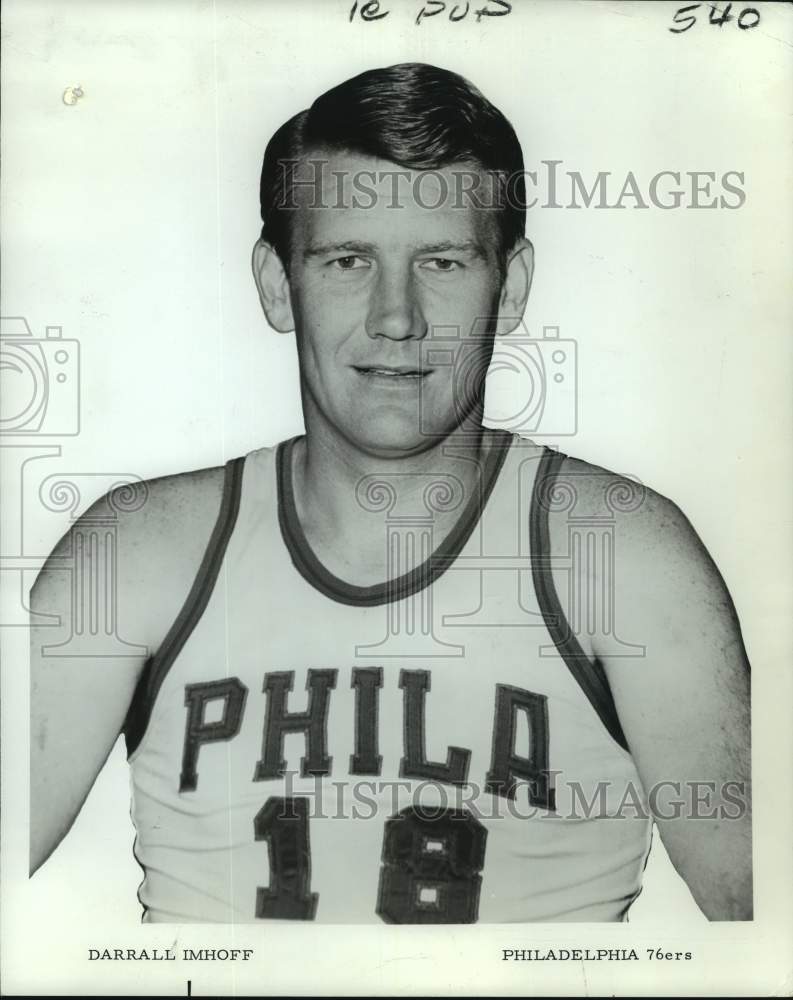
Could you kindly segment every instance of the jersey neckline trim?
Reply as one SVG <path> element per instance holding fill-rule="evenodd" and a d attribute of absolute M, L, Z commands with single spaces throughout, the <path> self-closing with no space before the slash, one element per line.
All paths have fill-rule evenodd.
<path fill-rule="evenodd" d="M 496 431 L 489 451 L 484 459 L 480 481 L 451 531 L 423 564 L 393 580 L 367 586 L 350 584 L 329 571 L 319 560 L 308 543 L 297 515 L 292 478 L 292 451 L 300 436 L 279 443 L 276 454 L 278 517 L 282 537 L 295 567 L 307 582 L 327 597 L 342 604 L 367 607 L 396 602 L 425 589 L 441 576 L 463 549 L 479 522 L 512 445 L 513 435 L 503 431 Z"/>

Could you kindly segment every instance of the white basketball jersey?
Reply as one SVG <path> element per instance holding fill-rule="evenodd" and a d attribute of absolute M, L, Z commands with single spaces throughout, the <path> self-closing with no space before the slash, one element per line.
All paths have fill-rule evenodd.
<path fill-rule="evenodd" d="M 558 486 L 559 454 L 502 434 L 481 464 L 475 495 L 464 497 L 461 480 L 447 474 L 419 476 L 426 514 L 403 511 L 387 474 L 363 480 L 353 499 L 382 523 L 392 582 L 380 586 L 354 587 L 330 574 L 308 547 L 296 514 L 291 477 L 294 440 L 228 463 L 223 503 L 198 576 L 181 614 L 144 673 L 127 720 L 137 857 L 146 875 L 139 891 L 146 921 L 250 922 L 287 919 L 345 922 L 439 923 L 621 920 L 639 892 L 652 829 L 644 792 L 621 730 L 602 667 L 586 658 L 563 616 L 550 574 L 548 503 Z M 457 524 L 439 546 L 434 538 L 434 515 L 458 508 Z"/>

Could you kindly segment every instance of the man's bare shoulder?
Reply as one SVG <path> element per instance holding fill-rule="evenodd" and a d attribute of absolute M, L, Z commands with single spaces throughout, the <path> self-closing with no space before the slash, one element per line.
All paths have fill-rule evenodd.
<path fill-rule="evenodd" d="M 615 614 L 641 631 L 643 645 L 651 637 L 659 647 L 672 638 L 683 643 L 696 629 L 713 632 L 713 643 L 721 642 L 720 636 L 740 634 L 736 611 L 723 577 L 700 536 L 676 502 L 635 479 L 579 459 L 565 456 L 560 464 L 556 490 L 565 496 L 564 510 L 550 510 L 552 549 L 566 551 L 571 524 L 578 520 L 583 532 L 595 537 L 585 547 L 576 572 L 597 584 L 596 593 L 607 583 Z M 592 636 L 597 651 L 599 636 Z"/>
<path fill-rule="evenodd" d="M 122 486 L 100 498 L 88 514 L 95 513 L 103 506 L 110 512 L 119 514 L 119 522 L 129 537 L 134 537 L 137 542 L 149 546 L 152 536 L 187 537 L 203 526 L 211 527 L 217 516 L 222 497 L 226 469 L 222 465 L 202 469 L 171 474 L 142 481 L 129 487 Z"/>
<path fill-rule="evenodd" d="M 80 534 L 94 537 L 91 546 L 81 546 L 86 561 L 108 559 L 106 548 L 111 545 L 119 616 L 136 635 L 134 640 L 157 644 L 177 614 L 194 580 L 219 514 L 223 496 L 225 473 L 224 465 L 153 478 L 119 486 L 96 500 L 62 537 L 38 577 L 31 593 L 31 605 L 34 611 L 54 611 L 66 600 L 70 585 L 69 567 L 76 551 L 75 540 Z"/>
<path fill-rule="evenodd" d="M 708 556 L 705 548 L 685 514 L 674 501 L 636 478 L 622 474 L 578 458 L 564 455 L 560 464 L 556 483 L 564 492 L 564 503 L 549 505 L 552 520 L 590 520 L 612 526 L 638 559 L 652 559 L 654 551 L 661 545 L 667 553 L 688 554 L 693 557 Z"/>
<path fill-rule="evenodd" d="M 158 543 L 167 538 L 166 549 L 174 549 L 178 540 L 191 538 L 205 526 L 210 528 L 216 517 L 222 497 L 225 472 L 225 466 L 217 466 L 122 484 L 97 499 L 76 521 L 61 539 L 52 554 L 63 554 L 75 532 L 98 524 L 114 526 L 131 554 L 134 548 L 153 555 L 158 549 Z"/>
<path fill-rule="evenodd" d="M 692 612 L 718 616 L 722 621 L 735 623 L 735 609 L 717 565 L 694 527 L 676 502 L 634 478 L 574 457 L 562 456 L 547 503 L 552 552 L 569 552 L 571 531 L 581 537 L 579 555 L 570 571 L 579 575 L 579 583 L 596 583 L 601 589 L 606 584 L 619 613 L 632 620 L 650 619 L 654 628 L 665 626 L 671 618 L 681 622 L 686 618 L 679 606 L 684 594 Z M 557 586 L 566 591 L 570 577 L 559 569 L 553 571 Z"/>

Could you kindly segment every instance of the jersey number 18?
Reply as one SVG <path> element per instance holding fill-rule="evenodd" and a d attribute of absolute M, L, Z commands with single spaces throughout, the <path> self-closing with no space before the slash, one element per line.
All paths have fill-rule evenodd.
<path fill-rule="evenodd" d="M 482 871 L 484 864 L 487 830 L 469 811 L 464 809 L 423 810 L 410 805 L 386 821 L 379 883 L 375 912 L 387 923 L 472 923 L 477 920 Z M 270 885 L 256 889 L 255 916 L 260 919 L 315 919 L 319 895 L 310 888 L 310 847 L 307 797 L 270 797 L 254 819 L 255 839 L 267 841 L 270 866 Z"/>

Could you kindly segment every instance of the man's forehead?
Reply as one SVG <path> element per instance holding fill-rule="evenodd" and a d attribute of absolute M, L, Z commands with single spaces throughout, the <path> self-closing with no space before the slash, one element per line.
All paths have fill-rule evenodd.
<path fill-rule="evenodd" d="M 477 177 L 479 186 L 484 187 L 491 174 L 474 161 L 458 161 L 431 168 L 411 168 L 386 159 L 348 151 L 319 149 L 306 153 L 296 164 L 297 175 L 303 182 L 319 175 L 324 183 L 335 191 L 341 185 L 352 188 L 360 186 L 361 178 L 366 178 L 367 182 L 390 194 L 394 189 L 405 195 L 418 186 L 452 187 L 456 178 L 459 186 L 464 174 L 468 187 L 478 182 L 472 180 L 473 175 Z"/>
<path fill-rule="evenodd" d="M 388 160 L 346 152 L 316 150 L 293 166 L 290 207 L 295 211 L 295 231 L 300 231 L 305 242 L 322 242 L 331 234 L 341 240 L 361 238 L 373 231 L 399 240 L 403 230 L 413 231 L 417 243 L 425 244 L 432 231 L 438 232 L 438 242 L 462 242 L 492 235 L 496 212 L 495 179 L 474 162 L 457 162 L 434 169 L 407 168 Z"/>

